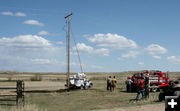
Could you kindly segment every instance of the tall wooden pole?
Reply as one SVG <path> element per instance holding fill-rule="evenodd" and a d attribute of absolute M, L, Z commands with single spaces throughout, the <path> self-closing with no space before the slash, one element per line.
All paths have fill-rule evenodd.
<path fill-rule="evenodd" d="M 70 87 L 70 16 L 73 14 L 71 13 L 69 14 L 65 17 L 65 19 L 68 18 L 68 66 L 67 79 L 67 86 L 69 91 Z"/>

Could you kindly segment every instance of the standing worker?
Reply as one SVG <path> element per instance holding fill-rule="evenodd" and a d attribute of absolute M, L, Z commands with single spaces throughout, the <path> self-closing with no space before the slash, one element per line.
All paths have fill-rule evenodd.
<path fill-rule="evenodd" d="M 117 79 L 116 81 L 115 75 L 112 79 L 112 90 L 113 92 L 116 87 Z"/>
<path fill-rule="evenodd" d="M 142 99 L 144 99 L 144 79 L 139 79 L 137 85 L 137 93 L 136 100 L 139 100 L 140 92 L 142 95 Z"/>
<path fill-rule="evenodd" d="M 88 79 L 84 78 L 84 86 L 83 87 L 85 91 L 87 88 L 87 80 Z"/>
<path fill-rule="evenodd" d="M 126 86 L 127 92 L 131 92 L 132 88 L 131 90 L 131 85 L 133 81 L 132 82 L 131 77 L 128 77 L 126 81 Z"/>
<path fill-rule="evenodd" d="M 148 98 L 149 98 L 149 79 L 148 74 L 145 78 L 145 87 L 144 85 L 145 89 L 145 97 Z"/>
<path fill-rule="evenodd" d="M 110 75 L 109 78 L 107 80 L 107 91 L 110 91 L 108 90 L 112 91 L 112 84 L 111 86 L 112 82 L 112 79 Z"/>

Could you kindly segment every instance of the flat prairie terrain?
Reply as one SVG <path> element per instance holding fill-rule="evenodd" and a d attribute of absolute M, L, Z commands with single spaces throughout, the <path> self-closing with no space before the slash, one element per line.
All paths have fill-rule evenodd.
<path fill-rule="evenodd" d="M 165 109 L 165 104 L 150 104 L 148 105 L 135 106 L 129 107 L 125 107 L 117 108 L 107 109 L 95 110 L 98 111 L 164 111 Z"/>
<path fill-rule="evenodd" d="M 66 77 L 65 73 L 30 73 L 10 72 L 0 72 L 0 80 L 25 80 L 25 106 L 36 106 L 36 111 L 87 111 L 92 110 L 109 111 L 132 111 L 128 109 L 133 109 L 133 107 L 137 107 L 141 109 L 144 104 L 146 107 L 157 106 L 160 104 L 164 104 L 164 102 L 158 102 L 158 96 L 159 92 L 154 93 L 150 93 L 150 97 L 148 100 L 134 101 L 135 97 L 136 97 L 136 93 L 128 93 L 125 91 L 126 89 L 125 81 L 127 77 L 132 75 L 134 72 L 126 72 L 104 73 L 87 73 L 87 78 L 93 81 L 93 87 L 87 90 L 72 90 L 69 92 L 63 91 Z M 106 92 L 106 79 L 109 75 L 116 76 L 117 80 L 117 89 L 113 92 Z M 15 86 L 15 83 L 10 83 L 0 82 L 0 87 L 10 87 Z M 170 73 L 170 77 L 175 79 L 179 77 L 180 73 L 174 72 L 175 73 Z M 5 107 L 10 110 L 14 106 L 4 106 L 3 104 L 2 108 Z M 2 90 L 0 94 L 7 93 Z M 163 106 L 157 108 L 157 110 L 161 109 Z M 14 104 L 11 101 L 7 104 Z M 12 94 L 12 91 L 7 92 Z M 149 106 L 147 104 L 153 104 Z M 34 108 L 30 110 L 35 110 Z M 132 110 L 135 111 L 137 110 Z"/>

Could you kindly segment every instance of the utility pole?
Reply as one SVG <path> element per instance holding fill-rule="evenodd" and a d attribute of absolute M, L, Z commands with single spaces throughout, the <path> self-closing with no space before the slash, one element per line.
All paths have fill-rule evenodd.
<path fill-rule="evenodd" d="M 68 92 L 70 88 L 70 17 L 72 14 L 73 13 L 69 13 L 66 17 L 65 15 L 65 19 L 69 18 L 68 19 L 68 67 L 67 78 L 67 82 Z"/>

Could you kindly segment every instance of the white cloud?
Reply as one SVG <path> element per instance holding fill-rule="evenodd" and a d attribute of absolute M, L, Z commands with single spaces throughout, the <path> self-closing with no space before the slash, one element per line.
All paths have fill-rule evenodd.
<path fill-rule="evenodd" d="M 105 48 L 102 48 L 98 49 L 94 49 L 94 53 L 97 54 L 104 56 L 109 56 L 109 50 Z M 92 51 L 92 53 L 93 53 L 93 52 Z"/>
<path fill-rule="evenodd" d="M 4 12 L 0 13 L 3 15 L 14 16 L 23 16 L 21 17 L 26 16 L 26 14 L 22 12 L 12 13 L 14 12 L 6 11 L 8 12 Z"/>
<path fill-rule="evenodd" d="M 15 16 L 26 16 L 26 14 L 21 12 L 18 12 L 13 15 Z"/>
<path fill-rule="evenodd" d="M 109 33 L 105 34 L 96 34 L 92 37 L 87 37 L 87 34 L 86 36 L 91 43 L 93 43 L 97 44 L 97 46 L 103 47 L 107 47 L 117 49 L 133 49 L 138 47 L 136 43 L 132 40 L 128 39 L 123 36 L 121 36 L 117 34 L 114 34 Z"/>
<path fill-rule="evenodd" d="M 21 57 L 25 57 L 23 56 L 30 57 L 34 56 L 39 57 L 43 56 L 41 57 L 57 54 L 55 53 L 62 49 L 59 47 L 54 46 L 51 42 L 47 40 L 42 37 L 35 35 L 19 35 L 21 36 L 11 37 L 2 37 L 0 40 L 0 51 L 1 55 L 4 54 L 9 55 L 13 55 Z"/>
<path fill-rule="evenodd" d="M 170 56 L 166 58 L 168 59 L 167 60 L 170 62 L 179 64 L 180 62 L 180 56 Z"/>
<path fill-rule="evenodd" d="M 48 59 L 31 59 L 31 61 L 35 64 L 53 64 L 57 63 L 57 60 L 53 59 L 54 60 Z"/>
<path fill-rule="evenodd" d="M 168 52 L 169 51 L 165 48 L 157 44 L 152 44 L 148 46 L 144 49 L 150 54 L 153 55 L 160 54 L 164 54 Z"/>
<path fill-rule="evenodd" d="M 65 56 L 60 56 L 63 54 L 62 49 L 63 51 L 63 47 L 58 47 L 53 44 L 48 40 L 40 36 L 34 35 L 19 35 L 21 36 L 9 37 L 4 37 L 0 38 L 0 63 L 0 70 L 10 70 L 29 71 L 54 71 L 60 71 L 64 69 L 65 69 L 63 65 L 60 62 L 59 58 L 63 58 L 61 59 L 64 60 Z M 58 61 L 59 59 L 59 63 Z"/>
<path fill-rule="evenodd" d="M 36 48 L 40 47 L 45 48 L 51 47 L 52 45 L 49 41 L 39 36 L 35 35 L 19 35 L 21 36 L 12 37 L 14 38 L 2 37 L 0 40 L 0 46 L 6 47 L 19 48 Z"/>
<path fill-rule="evenodd" d="M 161 56 L 151 56 L 155 59 L 161 59 Z"/>
<path fill-rule="evenodd" d="M 70 66 L 77 67 L 79 68 L 80 64 L 78 62 L 70 62 Z M 61 63 L 65 66 L 67 66 L 67 62 L 63 62 Z M 83 66 L 84 68 L 84 64 L 81 64 Z"/>
<path fill-rule="evenodd" d="M 90 65 L 89 67 L 92 69 L 103 69 L 103 67 L 98 65 Z"/>
<path fill-rule="evenodd" d="M 93 47 L 89 46 L 85 45 L 87 44 L 81 43 L 77 43 L 77 46 L 78 50 L 84 51 L 91 52 L 94 50 Z M 75 47 L 72 48 L 75 49 Z"/>
<path fill-rule="evenodd" d="M 11 12 L 7 11 L 8 12 L 4 12 L 0 13 L 3 15 L 7 15 L 11 16 L 15 15 Z"/>
<path fill-rule="evenodd" d="M 55 43 L 61 45 L 65 44 L 61 41 L 59 41 L 57 42 Z"/>
<path fill-rule="evenodd" d="M 46 26 L 44 24 L 36 20 L 28 20 L 24 21 L 24 24 L 28 24 L 32 25 L 41 26 L 41 27 Z"/>
<path fill-rule="evenodd" d="M 101 73 L 103 68 L 104 70 L 104 67 L 100 65 L 92 64 L 81 64 L 81 65 L 83 69 L 83 71 L 86 71 L 84 72 L 88 71 L 93 72 L 97 71 L 101 71 Z M 74 72 L 75 69 L 78 73 L 80 70 L 80 66 L 79 62 L 71 62 L 70 65 Z M 67 66 L 67 63 L 65 62 L 62 63 L 63 66 Z"/>
<path fill-rule="evenodd" d="M 145 66 L 144 62 L 138 62 L 138 66 L 139 64 L 142 68 L 143 67 Z"/>
<path fill-rule="evenodd" d="M 120 56 L 122 57 L 118 58 L 121 60 L 127 58 L 137 58 L 137 54 L 138 55 L 141 53 L 137 51 L 130 51 L 127 53 Z"/>
<path fill-rule="evenodd" d="M 95 49 L 94 48 L 83 43 L 77 43 L 77 47 L 79 51 L 88 52 L 86 53 L 93 54 L 97 54 L 103 56 L 109 56 L 109 50 L 105 48 Z M 73 47 L 73 50 L 76 50 L 76 47 Z"/>
<path fill-rule="evenodd" d="M 43 30 L 43 31 L 38 32 L 38 35 L 49 35 L 49 32 Z"/>

